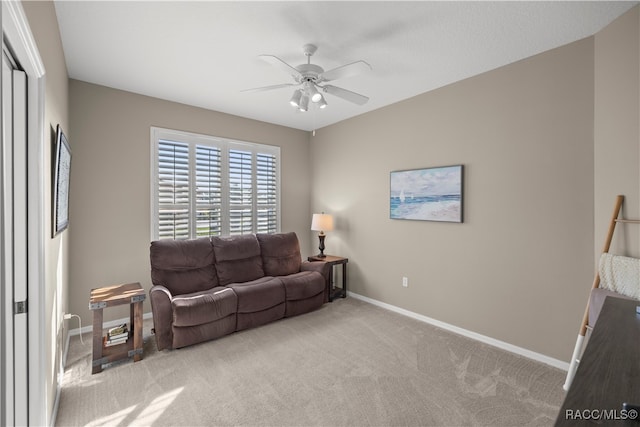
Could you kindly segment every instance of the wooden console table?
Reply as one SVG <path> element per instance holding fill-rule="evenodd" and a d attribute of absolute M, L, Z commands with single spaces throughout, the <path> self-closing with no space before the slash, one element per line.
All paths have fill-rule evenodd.
<path fill-rule="evenodd" d="M 143 318 L 143 305 L 146 295 L 140 283 L 131 283 L 91 289 L 89 308 L 93 311 L 93 343 L 92 374 L 102 372 L 102 365 L 133 356 L 134 362 L 141 361 L 143 352 L 142 326 Z M 103 345 L 103 309 L 124 304 L 130 304 L 130 318 L 129 337 L 127 342 L 109 347 Z"/>
<path fill-rule="evenodd" d="M 328 300 L 331 302 L 338 297 L 346 298 L 347 288 L 347 268 L 348 258 L 330 255 L 326 255 L 325 257 L 313 256 L 308 257 L 308 261 L 320 261 L 328 263 L 330 266 Z M 333 272 L 334 266 L 342 264 L 342 288 L 335 288 L 333 280 Z"/>
<path fill-rule="evenodd" d="M 636 313 L 636 308 L 640 302 L 607 296 L 577 369 L 576 374 L 556 420 L 555 426 L 592 426 L 597 425 L 638 426 L 640 418 L 636 409 L 629 409 L 623 412 L 623 403 L 640 404 L 640 314 Z"/>

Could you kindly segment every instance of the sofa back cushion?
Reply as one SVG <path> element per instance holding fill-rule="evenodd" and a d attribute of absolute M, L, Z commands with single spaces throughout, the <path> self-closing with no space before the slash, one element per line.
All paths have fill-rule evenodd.
<path fill-rule="evenodd" d="M 178 295 L 206 290 L 219 286 L 214 264 L 214 252 L 209 238 L 200 238 L 193 240 L 161 240 L 152 242 L 150 248 L 151 276 L 152 284 L 165 286 L 174 295 Z"/>
<path fill-rule="evenodd" d="M 263 266 L 265 274 L 269 276 L 284 276 L 300 272 L 301 261 L 302 262 L 299 243 L 297 236 L 293 231 L 288 233 L 270 234 L 257 234 L 257 238 L 260 244 Z"/>
<path fill-rule="evenodd" d="M 254 234 L 226 237 L 212 237 L 211 242 L 213 246 L 214 254 L 216 262 L 216 270 L 219 282 L 221 286 L 225 286 L 231 283 L 239 283 L 254 280 L 265 276 L 263 269 L 260 248 L 258 241 Z"/>

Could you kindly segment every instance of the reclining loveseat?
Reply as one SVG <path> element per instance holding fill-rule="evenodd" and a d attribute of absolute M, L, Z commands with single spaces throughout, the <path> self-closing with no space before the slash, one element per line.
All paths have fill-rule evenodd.
<path fill-rule="evenodd" d="M 256 234 L 226 237 L 199 238 L 192 240 L 159 240 L 151 243 L 150 252 L 152 287 L 149 292 L 152 310 L 155 336 L 158 350 L 178 348 L 217 338 L 238 331 L 315 310 L 328 301 L 329 265 L 323 262 L 302 262 L 298 240 L 295 233 L 279 233 L 275 234 Z"/>

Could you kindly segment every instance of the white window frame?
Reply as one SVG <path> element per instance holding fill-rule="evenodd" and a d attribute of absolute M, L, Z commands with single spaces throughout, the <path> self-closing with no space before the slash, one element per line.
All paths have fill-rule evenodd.
<path fill-rule="evenodd" d="M 252 186 L 256 189 L 256 154 L 267 154 L 274 155 L 276 159 L 276 232 L 281 231 L 281 191 L 280 186 L 281 160 L 280 147 L 194 133 L 157 127 L 151 127 L 150 131 L 151 159 L 150 157 L 151 175 L 150 195 L 151 199 L 151 221 L 150 230 L 151 240 L 155 241 L 159 239 L 158 225 L 159 219 L 158 213 L 159 209 L 158 174 L 158 148 L 160 140 L 167 140 L 189 144 L 189 166 L 190 176 L 194 177 L 195 161 L 195 145 L 201 145 L 220 148 L 221 152 L 221 180 L 222 186 L 221 209 L 221 237 L 230 235 L 229 206 L 229 150 L 239 150 L 251 152 L 253 160 L 252 177 Z M 189 239 L 197 238 L 196 219 L 195 181 L 190 178 Z M 253 229 L 250 233 L 255 233 L 257 229 L 257 197 L 255 193 L 252 201 Z"/>

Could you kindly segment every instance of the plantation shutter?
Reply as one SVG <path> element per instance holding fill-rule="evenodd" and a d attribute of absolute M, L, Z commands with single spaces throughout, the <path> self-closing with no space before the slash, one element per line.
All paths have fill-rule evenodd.
<path fill-rule="evenodd" d="M 221 167 L 221 153 L 219 148 L 197 145 L 196 148 L 196 186 L 195 190 L 196 202 L 196 237 L 203 237 L 220 235 L 222 230 L 221 205 L 222 196 Z"/>
<path fill-rule="evenodd" d="M 274 233 L 280 230 L 280 175 L 280 148 L 152 127 L 151 132 L 152 176 L 152 209 L 151 232 L 152 240 L 167 239 L 191 239 L 200 237 L 234 235 L 253 233 Z"/>
<path fill-rule="evenodd" d="M 259 153 L 256 156 L 256 178 L 257 200 L 257 233 L 273 233 L 277 231 L 277 169 L 276 156 L 271 154 Z"/>
<path fill-rule="evenodd" d="M 167 238 L 176 239 L 189 239 L 190 214 L 189 205 L 190 182 L 189 177 L 189 150 L 187 144 L 172 141 L 160 140 L 158 146 L 158 172 L 157 176 L 158 196 L 158 238 L 163 239 Z"/>
<path fill-rule="evenodd" d="M 243 151 L 231 149 L 229 152 L 229 220 L 230 226 L 229 235 L 236 235 L 250 233 L 253 231 L 253 177 L 252 153 L 247 151 Z"/>

